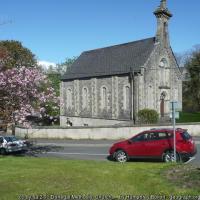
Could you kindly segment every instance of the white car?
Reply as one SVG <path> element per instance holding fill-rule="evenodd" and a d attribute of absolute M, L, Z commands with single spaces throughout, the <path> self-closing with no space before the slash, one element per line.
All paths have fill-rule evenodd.
<path fill-rule="evenodd" d="M 6 136 L 8 135 L 2 136 L 0 134 L 0 154 L 5 155 L 7 153 L 9 153 L 21 151 L 26 149 L 27 147 L 27 145 L 25 140 L 21 140 L 17 138 L 14 136 Z"/>

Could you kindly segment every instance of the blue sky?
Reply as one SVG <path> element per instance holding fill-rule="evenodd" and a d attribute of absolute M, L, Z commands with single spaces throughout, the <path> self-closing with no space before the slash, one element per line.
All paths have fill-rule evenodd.
<path fill-rule="evenodd" d="M 154 36 L 156 31 L 156 19 L 153 12 L 160 2 L 160 0 L 0 0 L 1 5 L 0 20 L 0 24 L 6 21 L 12 21 L 12 23 L 5 24 L 0 26 L 0 40 L 11 39 L 20 41 L 36 55 L 39 60 L 57 63 L 63 62 L 65 58 L 79 55 L 83 51 L 137 40 Z M 169 26 L 171 45 L 175 52 L 182 52 L 191 48 L 193 45 L 200 44 L 200 0 L 168 0 L 168 8 L 173 14 L 173 18 L 171 18 Z"/>

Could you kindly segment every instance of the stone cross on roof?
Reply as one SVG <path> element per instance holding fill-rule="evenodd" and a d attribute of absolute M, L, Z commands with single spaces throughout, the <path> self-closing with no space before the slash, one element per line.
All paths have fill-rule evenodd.
<path fill-rule="evenodd" d="M 157 29 L 156 37 L 156 41 L 158 41 L 164 44 L 164 46 L 169 46 L 168 23 L 169 20 L 172 16 L 171 12 L 168 10 L 167 5 L 167 0 L 160 0 L 160 4 L 158 8 L 154 11 L 154 13 L 157 19 L 158 24 Z"/>
<path fill-rule="evenodd" d="M 168 17 L 172 17 L 172 15 L 170 11 L 168 10 L 167 5 L 167 0 L 161 0 L 160 3 L 159 7 L 154 11 L 154 13 L 157 17 L 157 14 L 159 16 L 164 14 L 164 15 Z"/>

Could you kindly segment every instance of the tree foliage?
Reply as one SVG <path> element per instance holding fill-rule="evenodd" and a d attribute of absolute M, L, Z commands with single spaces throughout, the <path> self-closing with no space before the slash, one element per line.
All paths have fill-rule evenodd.
<path fill-rule="evenodd" d="M 63 75 L 67 72 L 68 68 L 69 70 L 70 68 L 76 59 L 76 57 L 72 57 L 74 58 L 66 58 L 65 62 L 61 63 L 62 64 L 58 64 L 54 67 L 55 66 L 49 66 L 49 67 L 46 73 L 48 78 L 51 82 L 52 83 L 51 85 L 54 89 L 56 93 L 57 96 L 61 95 L 60 94 L 60 82 L 61 82 L 60 80 L 62 76 Z"/>
<path fill-rule="evenodd" d="M 69 70 L 70 69 L 72 65 L 75 61 L 77 58 L 78 57 L 74 57 L 72 58 L 66 58 L 64 62 L 60 64 L 57 64 L 56 68 L 56 72 L 60 73 L 62 75 L 66 73 L 68 69 Z"/>
<path fill-rule="evenodd" d="M 184 83 L 183 94 L 184 103 L 186 107 L 190 107 L 191 110 L 195 109 L 196 111 L 200 111 L 200 48 L 196 48 L 191 55 L 191 56 L 187 61 L 185 65 L 189 74 L 189 79 L 188 81 Z"/>
<path fill-rule="evenodd" d="M 49 79 L 51 86 L 52 87 L 53 87 L 56 93 L 56 96 L 59 96 L 60 94 L 60 84 L 61 80 L 60 82 L 61 76 L 59 73 L 50 73 L 48 74 L 47 75 L 48 80 Z"/>
<path fill-rule="evenodd" d="M 27 125 L 26 116 L 33 115 L 37 113 L 43 113 L 49 108 L 49 104 L 51 104 L 51 108 L 55 110 L 59 110 L 58 103 L 58 99 L 55 94 L 53 87 L 48 87 L 49 85 L 48 81 L 44 75 L 43 75 L 39 69 L 35 68 L 28 68 L 22 67 L 19 69 L 15 68 L 6 70 L 0 73 L 0 89 L 2 94 L 0 104 L 0 116 L 9 123 L 14 121 L 20 124 Z"/>
<path fill-rule="evenodd" d="M 12 122 L 16 122 L 19 124 L 28 125 L 27 116 L 34 115 L 41 117 L 47 117 L 52 114 L 53 115 L 59 115 L 59 100 L 53 87 L 51 87 L 52 84 L 37 65 L 35 57 L 30 50 L 22 46 L 21 42 L 15 41 L 1 41 L 0 44 L 0 119 L 2 119 L 7 123 Z"/>
<path fill-rule="evenodd" d="M 28 49 L 21 44 L 21 42 L 12 40 L 7 40 L 3 41 L 0 41 L 0 67 L 4 70 L 14 68 L 19 68 L 24 66 L 27 67 L 34 67 L 37 65 L 37 61 L 35 55 Z"/>

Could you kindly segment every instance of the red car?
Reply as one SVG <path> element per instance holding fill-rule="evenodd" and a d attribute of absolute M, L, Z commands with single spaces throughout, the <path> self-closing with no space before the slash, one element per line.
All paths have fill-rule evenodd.
<path fill-rule="evenodd" d="M 157 158 L 161 159 L 165 162 L 171 162 L 175 160 L 173 147 L 174 145 L 173 129 L 167 129 L 153 129 L 140 133 L 133 137 L 127 140 L 116 143 L 111 147 L 109 152 L 111 157 L 115 159 L 116 161 L 121 162 L 125 162 L 132 158 Z M 179 128 L 175 130 L 176 134 L 176 161 L 183 161 L 187 160 L 195 155 L 197 151 L 197 149 L 191 135 L 184 129 Z"/>

